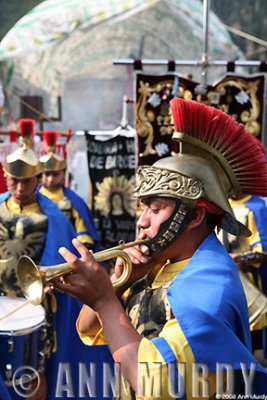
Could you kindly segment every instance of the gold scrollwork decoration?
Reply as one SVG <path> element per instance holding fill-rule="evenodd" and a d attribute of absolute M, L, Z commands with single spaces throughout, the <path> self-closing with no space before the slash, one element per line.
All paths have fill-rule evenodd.
<path fill-rule="evenodd" d="M 226 87 L 229 86 L 235 87 L 240 90 L 244 91 L 248 96 L 250 100 L 251 106 L 250 110 L 245 110 L 240 113 L 240 118 L 241 122 L 245 125 L 246 130 L 254 136 L 258 136 L 261 131 L 261 126 L 257 120 L 260 114 L 261 110 L 261 105 L 257 95 L 258 88 L 261 81 L 258 79 L 254 81 L 247 81 L 241 78 L 232 79 L 234 78 L 230 78 L 225 80 L 221 83 L 216 88 L 222 96 L 226 94 Z M 227 112 L 227 105 L 221 105 L 220 109 Z"/>
<path fill-rule="evenodd" d="M 179 173 L 165 170 L 152 166 L 142 166 L 138 168 L 136 180 L 136 189 L 135 193 L 137 197 L 158 196 L 156 195 L 175 197 L 180 197 L 192 200 L 196 200 L 202 196 L 203 190 L 202 184 L 197 180 Z"/>
<path fill-rule="evenodd" d="M 145 143 L 146 146 L 144 152 L 139 154 L 140 157 L 145 157 L 152 154 L 156 154 L 156 150 L 154 150 L 152 145 L 153 143 L 153 127 L 151 123 L 147 122 L 144 122 L 139 125 L 138 134 L 140 137 L 145 138 L 146 138 Z"/>
<path fill-rule="evenodd" d="M 147 110 L 146 106 L 147 100 L 153 93 L 157 93 L 161 92 L 165 85 L 168 85 L 169 90 L 172 90 L 173 82 L 166 80 L 151 86 L 150 87 L 148 83 L 144 83 L 141 79 L 140 83 L 140 87 L 138 91 L 140 94 L 137 104 L 137 128 L 136 126 L 138 137 L 146 138 L 145 142 L 145 148 L 143 152 L 138 155 L 141 157 L 143 157 L 155 154 L 157 153 L 153 146 L 154 135 L 154 131 L 152 123 L 156 119 L 155 114 L 152 109 Z M 168 130 L 163 130 L 160 134 L 172 134 L 174 130 L 170 129 Z M 166 117 L 171 124 L 171 116 L 166 116 Z M 164 116 L 157 116 L 157 123 L 159 118 L 164 118 Z"/>

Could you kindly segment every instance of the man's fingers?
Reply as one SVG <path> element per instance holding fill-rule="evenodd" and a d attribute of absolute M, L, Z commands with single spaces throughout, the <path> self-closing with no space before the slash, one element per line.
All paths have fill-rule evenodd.
<path fill-rule="evenodd" d="M 72 286 L 68 284 L 60 282 L 60 281 L 55 279 L 54 281 L 53 279 L 53 285 L 54 289 L 64 292 L 70 295 L 74 295 L 74 291 Z"/>
<path fill-rule="evenodd" d="M 65 259 L 70 266 L 72 268 L 73 268 L 72 265 L 77 260 L 78 260 L 77 256 L 76 256 L 72 253 L 66 248 L 64 247 L 60 247 L 58 251 L 61 256 Z"/>
<path fill-rule="evenodd" d="M 139 246 L 136 247 L 132 248 L 129 254 L 131 258 L 133 263 L 137 264 L 141 263 L 145 263 L 147 262 L 152 258 L 142 252 Z"/>
<path fill-rule="evenodd" d="M 59 282 L 61 281 L 55 279 L 54 281 L 53 279 L 52 288 L 53 289 L 58 289 L 63 291 L 63 290 L 65 291 L 66 286 L 63 282 Z"/>
<path fill-rule="evenodd" d="M 77 238 L 74 238 L 72 241 L 72 243 L 74 246 L 78 251 L 82 257 L 83 260 L 86 261 L 91 261 L 92 259 L 92 252 L 87 249 Z"/>
<path fill-rule="evenodd" d="M 140 245 L 140 248 L 141 252 L 145 254 L 145 255 L 149 255 L 149 249 L 146 245 L 142 244 L 144 245 Z"/>

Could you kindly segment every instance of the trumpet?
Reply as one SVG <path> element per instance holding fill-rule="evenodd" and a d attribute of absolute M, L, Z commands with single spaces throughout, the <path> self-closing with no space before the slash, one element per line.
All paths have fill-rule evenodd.
<path fill-rule="evenodd" d="M 22 255 L 18 260 L 16 273 L 17 272 L 18 283 L 26 299 L 33 305 L 40 305 L 44 298 L 45 289 L 51 280 L 72 273 L 71 267 L 66 263 L 48 266 L 44 266 L 36 265 L 32 259 L 26 255 Z M 126 243 L 124 241 L 120 241 L 118 246 L 98 252 L 93 254 L 95 260 L 99 262 L 114 258 L 121 258 L 123 262 L 123 272 L 119 279 L 113 282 L 113 287 L 116 288 L 126 283 L 130 276 L 132 268 L 132 263 L 129 256 L 126 252 L 122 251 L 127 248 L 147 243 L 148 239 L 144 239 Z"/>

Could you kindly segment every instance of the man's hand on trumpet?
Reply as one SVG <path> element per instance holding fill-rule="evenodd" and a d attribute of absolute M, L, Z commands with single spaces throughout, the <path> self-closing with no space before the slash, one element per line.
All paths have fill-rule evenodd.
<path fill-rule="evenodd" d="M 91 308 L 96 309 L 98 301 L 103 301 L 106 297 L 108 298 L 113 292 L 113 288 L 105 268 L 98 263 L 94 258 L 92 252 L 85 247 L 78 239 L 73 239 L 73 244 L 82 257 L 80 258 L 76 257 L 75 255 L 65 248 L 60 248 L 59 252 L 72 269 L 73 273 L 64 276 L 63 282 L 60 282 L 56 279 L 52 281 L 55 288 L 63 291 L 70 295 L 79 299 L 83 303 L 90 306 Z"/>
<path fill-rule="evenodd" d="M 156 261 L 152 259 L 149 255 L 149 248 L 144 244 L 135 246 L 122 250 L 127 253 L 130 257 L 132 264 L 132 271 L 130 277 L 126 283 L 122 286 L 117 289 L 116 290 L 117 295 L 120 295 L 133 283 L 140 279 L 148 273 L 157 263 Z M 123 262 L 121 258 L 117 258 L 113 275 L 111 277 L 111 281 L 114 282 L 121 276 L 123 269 Z M 147 238 L 146 234 L 142 231 L 135 240 L 142 240 Z"/>
<path fill-rule="evenodd" d="M 70 295 L 79 299 L 80 301 L 96 310 L 98 301 L 104 301 L 105 297 L 109 297 L 110 295 L 114 295 L 114 290 L 111 282 L 115 282 L 121 275 L 123 271 L 123 262 L 121 258 L 117 259 L 114 272 L 110 280 L 106 271 L 94 258 L 92 251 L 90 251 L 77 239 L 73 239 L 73 244 L 80 254 L 81 258 L 77 257 L 65 248 L 60 248 L 59 251 L 68 264 L 72 268 L 73 273 L 64 276 L 63 282 L 56 280 L 52 281 L 54 287 L 59 290 L 63 291 Z M 157 263 L 155 260 L 148 256 L 149 250 L 147 246 L 143 244 L 122 250 L 130 256 L 132 263 L 132 271 L 129 280 L 122 286 L 116 289 L 117 296 L 122 294 L 132 283 L 146 275 Z M 136 240 L 147 238 L 145 234 L 141 233 Z"/>

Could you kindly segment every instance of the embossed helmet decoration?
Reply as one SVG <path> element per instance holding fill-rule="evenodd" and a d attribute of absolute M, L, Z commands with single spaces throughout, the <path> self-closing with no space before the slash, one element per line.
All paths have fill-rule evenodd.
<path fill-rule="evenodd" d="M 227 197 L 239 198 L 243 193 L 267 197 L 267 163 L 265 159 L 266 151 L 264 147 L 259 141 L 246 131 L 244 126 L 225 113 L 215 108 L 206 106 L 196 102 L 175 98 L 169 103 L 173 114 L 175 129 L 173 140 L 180 142 L 180 150 L 177 156 L 169 157 L 158 160 L 151 166 L 139 166 L 137 173 L 136 196 L 140 199 L 153 196 L 170 197 L 180 200 L 188 210 L 192 210 L 197 205 L 205 206 L 210 212 L 221 215 L 221 228 L 236 236 L 250 236 L 250 231 L 242 224 L 236 220 Z M 177 238 L 177 232 L 173 238 Z"/>

